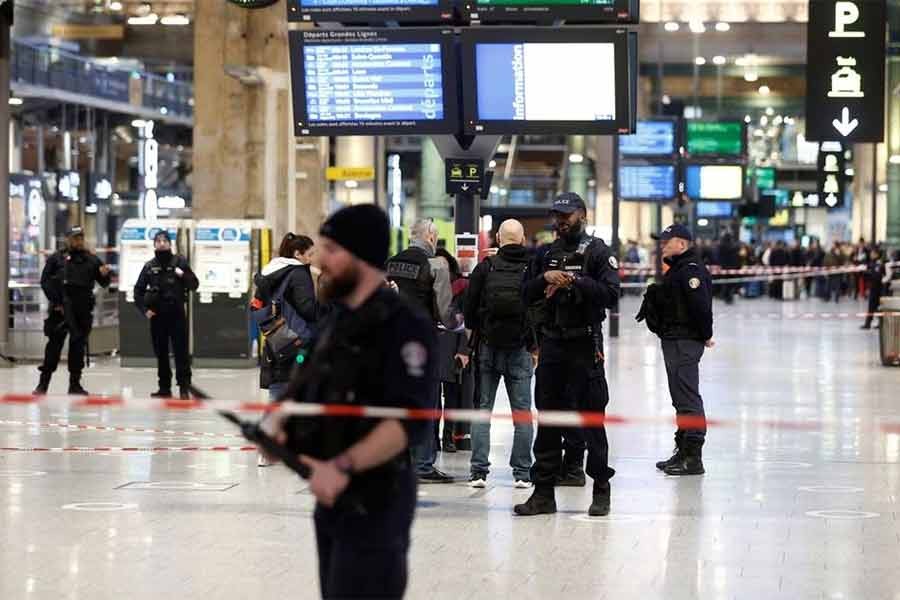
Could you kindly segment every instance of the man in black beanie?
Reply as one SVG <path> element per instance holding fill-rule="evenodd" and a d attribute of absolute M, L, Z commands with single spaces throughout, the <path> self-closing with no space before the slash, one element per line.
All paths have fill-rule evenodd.
<path fill-rule="evenodd" d="M 311 470 L 309 486 L 317 501 L 314 517 L 318 549 L 320 586 L 323 598 L 402 598 L 407 584 L 407 557 L 416 498 L 416 480 L 408 448 L 430 432 L 422 421 L 366 418 L 334 417 L 309 421 L 275 412 L 263 425 L 272 435 L 296 453 Z M 386 286 L 383 266 L 388 255 L 389 225 L 385 213 L 374 205 L 358 205 L 339 210 L 320 229 L 319 259 L 324 281 L 321 298 L 336 307 L 322 325 L 322 333 L 311 355 L 296 372 L 285 396 L 287 402 L 359 405 L 411 409 L 425 408 L 436 377 L 436 337 L 430 318 Z"/>

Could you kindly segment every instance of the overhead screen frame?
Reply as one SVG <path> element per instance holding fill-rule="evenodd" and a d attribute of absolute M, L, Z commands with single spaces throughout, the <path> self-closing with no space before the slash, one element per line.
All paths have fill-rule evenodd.
<path fill-rule="evenodd" d="M 747 124 L 744 120 L 734 119 L 686 119 L 683 125 L 682 136 L 682 142 L 685 152 L 685 156 L 689 159 L 697 159 L 701 160 L 716 159 L 740 159 L 747 156 L 748 151 L 748 129 Z M 690 128 L 691 124 L 715 124 L 718 123 L 734 123 L 740 125 L 741 133 L 741 149 L 738 154 L 718 153 L 691 153 L 689 148 L 690 136 Z"/>
<path fill-rule="evenodd" d="M 737 163 L 685 163 L 683 170 L 682 178 L 684 185 L 684 192 L 693 202 L 724 202 L 739 203 L 744 202 L 747 188 L 746 185 L 746 172 L 747 168 L 745 164 Z M 726 198 L 718 197 L 714 197 L 692 196 L 689 191 L 689 184 L 688 173 L 690 169 L 695 168 L 722 168 L 720 167 L 740 168 L 740 181 L 741 191 L 739 196 Z"/>
<path fill-rule="evenodd" d="M 680 186 L 680 182 L 678 165 L 673 162 L 647 161 L 627 161 L 619 164 L 619 172 L 617 175 L 617 181 L 618 189 L 616 191 L 620 200 L 626 202 L 640 202 L 663 203 L 669 202 L 674 200 L 678 197 Z M 671 195 L 658 197 L 627 196 L 622 193 L 623 178 L 622 177 L 622 170 L 628 168 L 658 168 L 661 167 L 667 167 L 672 169 L 673 173 L 673 187 L 671 191 Z"/>
<path fill-rule="evenodd" d="M 470 23 L 514 23 L 521 24 L 528 23 L 549 25 L 561 20 L 568 23 L 591 24 L 638 24 L 640 20 L 640 0 L 614 0 L 611 6 L 575 4 L 569 5 L 560 5 L 538 0 L 524 4 L 482 6 L 477 0 L 466 0 L 461 6 L 463 13 L 463 20 Z"/>
<path fill-rule="evenodd" d="M 388 23 L 392 22 L 410 24 L 452 25 L 455 17 L 455 2 L 451 0 L 438 0 L 434 6 L 401 6 L 397 4 L 383 7 L 352 6 L 346 7 L 333 6 L 313 7 L 302 7 L 302 0 L 286 0 L 288 17 L 288 22 L 309 23 L 339 23 L 355 25 L 368 25 L 376 23 Z"/>
<path fill-rule="evenodd" d="M 463 133 L 471 135 L 541 134 L 560 134 L 609 135 L 631 133 L 636 121 L 636 83 L 637 73 L 635 67 L 636 34 L 623 28 L 579 27 L 553 28 L 534 28 L 486 27 L 462 29 L 460 37 L 461 71 L 462 79 L 474 82 L 474 93 L 466 94 L 463 99 Z M 536 121 L 514 120 L 479 120 L 478 115 L 478 77 L 476 61 L 476 45 L 492 43 L 496 44 L 535 43 L 609 43 L 614 45 L 615 89 L 625 92 L 616 96 L 616 119 L 609 121 Z"/>
<path fill-rule="evenodd" d="M 617 150 L 622 160 L 641 159 L 660 159 L 675 160 L 680 154 L 679 150 L 682 145 L 682 119 L 677 117 L 656 116 L 648 118 L 637 119 L 635 123 L 633 133 L 619 136 L 617 140 Z M 672 124 L 673 128 L 673 150 L 671 153 L 653 154 L 627 154 L 622 151 L 622 137 L 629 137 L 637 134 L 637 127 L 642 123 L 648 123 L 663 123 Z"/>
<path fill-rule="evenodd" d="M 454 33 L 452 28 L 418 28 L 386 29 L 363 28 L 331 30 L 320 29 L 289 31 L 290 64 L 295 137 L 311 136 L 376 135 L 449 135 L 457 133 L 459 128 L 459 96 L 457 56 L 454 47 Z M 304 50 L 307 44 L 332 44 L 336 45 L 359 44 L 383 45 L 393 43 L 439 43 L 441 47 L 441 61 L 444 119 L 434 121 L 420 120 L 400 125 L 395 121 L 330 124 L 321 122 L 309 123 L 306 92 Z M 375 36 L 368 40 L 359 36 Z"/>

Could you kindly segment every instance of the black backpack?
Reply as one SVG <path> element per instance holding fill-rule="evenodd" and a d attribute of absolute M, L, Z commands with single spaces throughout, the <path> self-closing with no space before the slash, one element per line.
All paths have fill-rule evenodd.
<path fill-rule="evenodd" d="M 494 348 L 505 349 L 515 349 L 521 347 L 525 338 L 526 316 L 526 307 L 522 295 L 522 285 L 527 263 L 515 263 L 496 256 L 487 259 L 490 268 L 486 278 L 482 304 L 482 336 L 486 343 Z"/>

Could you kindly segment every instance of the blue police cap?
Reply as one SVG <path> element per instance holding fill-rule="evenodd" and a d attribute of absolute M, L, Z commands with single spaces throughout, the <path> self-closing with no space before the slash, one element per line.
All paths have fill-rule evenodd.
<path fill-rule="evenodd" d="M 658 234 L 653 234 L 651 238 L 665 242 L 675 238 L 683 239 L 693 243 L 693 235 L 687 227 L 681 224 L 673 224 L 666 228 Z"/>
<path fill-rule="evenodd" d="M 580 209 L 586 212 L 586 206 L 583 200 L 578 194 L 571 192 L 566 192 L 557 196 L 553 204 L 551 211 L 553 213 L 571 214 Z"/>

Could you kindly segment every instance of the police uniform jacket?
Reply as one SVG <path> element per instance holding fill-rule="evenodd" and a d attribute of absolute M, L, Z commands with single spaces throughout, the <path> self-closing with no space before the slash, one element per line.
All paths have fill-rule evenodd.
<path fill-rule="evenodd" d="M 683 254 L 665 259 L 670 268 L 664 276 L 662 286 L 662 297 L 659 308 L 662 314 L 662 329 L 659 335 L 663 339 L 693 339 L 705 342 L 713 337 L 712 291 L 712 282 L 709 272 L 701 260 L 700 255 L 696 248 L 691 248 Z"/>
<path fill-rule="evenodd" d="M 105 287 L 109 285 L 111 280 L 110 275 L 102 275 L 100 269 L 103 263 L 97 256 L 85 250 L 81 251 L 71 251 L 67 249 L 63 249 L 50 256 L 42 272 L 41 281 L 41 287 L 51 306 L 64 306 L 66 298 L 80 303 L 88 300 L 92 307 L 93 301 L 93 290 L 95 283 Z"/>
<path fill-rule="evenodd" d="M 191 269 L 186 258 L 179 255 L 172 254 L 167 260 L 162 261 L 156 257 L 145 264 L 134 287 L 135 306 L 141 314 L 145 314 L 149 309 L 158 312 L 164 309 L 182 309 L 187 297 L 187 292 L 196 290 L 199 286 L 199 281 Z M 175 272 L 175 268 L 180 268 L 184 273 L 179 277 Z"/>

